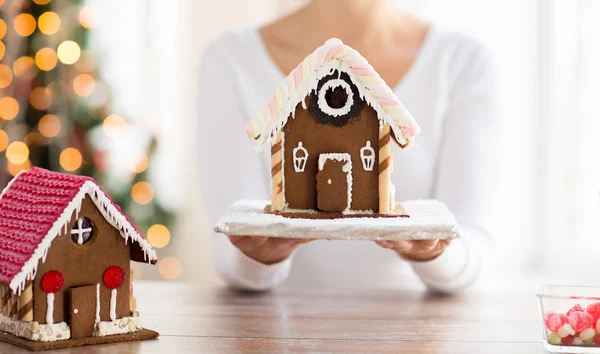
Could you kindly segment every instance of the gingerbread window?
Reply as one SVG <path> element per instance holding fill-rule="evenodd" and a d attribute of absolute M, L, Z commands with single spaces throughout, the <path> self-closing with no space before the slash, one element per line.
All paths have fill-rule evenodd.
<path fill-rule="evenodd" d="M 364 106 L 364 102 L 359 93 L 357 88 L 352 82 L 347 74 L 336 71 L 332 74 L 327 76 L 320 80 L 315 94 L 311 95 L 308 108 L 310 114 L 317 122 L 338 127 L 343 127 L 353 119 L 359 116 Z"/>
<path fill-rule="evenodd" d="M 91 220 L 86 217 L 82 217 L 77 220 L 73 226 L 71 230 L 71 238 L 73 242 L 80 245 L 89 242 L 92 238 L 94 230 L 94 226 Z"/>

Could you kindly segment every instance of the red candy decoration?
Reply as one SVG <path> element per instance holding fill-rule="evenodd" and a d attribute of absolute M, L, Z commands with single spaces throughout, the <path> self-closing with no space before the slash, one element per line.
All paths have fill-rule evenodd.
<path fill-rule="evenodd" d="M 596 303 L 589 304 L 586 308 L 586 312 L 592 315 L 594 319 L 594 323 L 596 323 L 600 317 L 600 302 L 596 302 Z"/>
<path fill-rule="evenodd" d="M 585 312 L 585 309 L 579 304 L 575 304 L 571 309 L 567 311 L 566 315 L 569 316 L 574 312 Z"/>
<path fill-rule="evenodd" d="M 568 318 L 563 318 L 564 315 L 551 311 L 549 311 L 546 315 L 545 322 L 546 326 L 550 331 L 554 332 L 558 332 L 559 329 L 566 323 L 568 323 Z"/>
<path fill-rule="evenodd" d="M 600 345 L 600 335 L 597 334 L 594 338 L 594 344 L 598 345 L 599 347 Z"/>
<path fill-rule="evenodd" d="M 569 322 L 569 317 L 566 315 L 561 313 L 561 314 L 558 315 L 561 317 L 563 324 L 564 326 L 564 324 L 568 324 Z"/>
<path fill-rule="evenodd" d="M 123 284 L 125 277 L 125 271 L 121 267 L 117 266 L 111 266 L 104 272 L 103 278 L 105 285 L 111 289 L 115 289 L 119 287 Z"/>
<path fill-rule="evenodd" d="M 569 336 L 562 338 L 561 343 L 564 345 L 571 345 L 573 341 L 574 337 L 575 336 L 570 335 Z"/>
<path fill-rule="evenodd" d="M 43 277 L 41 284 L 42 290 L 47 293 L 55 293 L 61 290 L 64 284 L 64 279 L 62 275 L 59 271 L 55 270 L 48 271 Z"/>
<path fill-rule="evenodd" d="M 594 327 L 594 321 L 593 316 L 585 312 L 579 311 L 573 311 L 569 316 L 569 323 L 576 332 L 580 332 L 586 329 Z"/>

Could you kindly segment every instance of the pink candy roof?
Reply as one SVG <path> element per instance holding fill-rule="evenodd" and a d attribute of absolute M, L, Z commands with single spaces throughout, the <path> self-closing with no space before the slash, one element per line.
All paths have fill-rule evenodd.
<path fill-rule="evenodd" d="M 144 255 L 139 261 L 155 262 L 157 258 L 149 243 L 142 237 L 117 205 L 97 186 L 92 178 L 54 172 L 34 167 L 17 175 L 5 189 L 0 197 L 0 283 L 8 283 L 13 291 L 17 291 L 24 285 L 25 281 L 33 278 L 40 259 L 44 262 L 51 242 L 54 238 L 66 232 L 73 213 L 79 214 L 81 204 L 86 195 L 91 198 L 108 222 L 120 231 L 126 243 L 130 237 L 142 250 Z M 132 252 L 139 259 L 140 252 Z"/>
<path fill-rule="evenodd" d="M 419 126 L 391 89 L 368 62 L 355 50 L 344 44 L 338 39 L 333 38 L 317 49 L 298 65 L 280 85 L 259 111 L 246 126 L 246 132 L 253 141 L 255 149 L 260 151 L 265 143 L 274 143 L 277 135 L 285 125 L 289 117 L 294 114 L 297 105 L 302 102 L 304 108 L 306 108 L 304 100 L 311 92 L 316 90 L 319 80 L 337 70 L 346 72 L 358 88 L 360 95 L 377 113 L 380 121 L 380 125 L 389 124 L 396 140 L 403 148 L 412 145 L 415 136 L 419 134 L 420 130 Z"/>

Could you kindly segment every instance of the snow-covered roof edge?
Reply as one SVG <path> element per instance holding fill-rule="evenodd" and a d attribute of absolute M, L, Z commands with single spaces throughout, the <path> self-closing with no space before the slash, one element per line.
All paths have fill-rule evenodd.
<path fill-rule="evenodd" d="M 412 145 L 414 138 L 420 131 L 418 124 L 391 89 L 368 62 L 354 49 L 344 44 L 338 39 L 332 38 L 312 53 L 287 76 L 259 111 L 246 126 L 245 131 L 253 141 L 255 150 L 260 151 L 263 145 L 274 142 L 277 135 L 285 125 L 290 115 L 294 115 L 296 106 L 301 102 L 306 109 L 305 99 L 312 91 L 316 91 L 320 79 L 331 74 L 336 70 L 346 72 L 357 87 L 360 95 L 377 113 L 382 127 L 384 123 L 389 123 L 397 141 L 402 147 L 408 147 Z"/>
<path fill-rule="evenodd" d="M 24 288 L 27 281 L 35 277 L 40 258 L 44 263 L 52 241 L 61 234 L 62 228 L 65 234 L 74 211 L 77 219 L 81 210 L 83 199 L 88 195 L 106 220 L 114 227 L 118 229 L 126 244 L 128 243 L 130 238 L 139 244 L 148 262 L 157 261 L 157 256 L 156 251 L 152 249 L 150 243 L 139 234 L 136 229 L 127 219 L 115 206 L 105 193 L 93 181 L 89 180 L 83 184 L 78 192 L 63 211 L 39 244 L 31 257 L 23 266 L 17 275 L 10 281 L 9 286 L 14 293 L 19 294 Z M 7 186 L 0 196 L 0 200 L 7 190 L 8 191 L 13 181 L 17 180 L 18 174 Z"/>

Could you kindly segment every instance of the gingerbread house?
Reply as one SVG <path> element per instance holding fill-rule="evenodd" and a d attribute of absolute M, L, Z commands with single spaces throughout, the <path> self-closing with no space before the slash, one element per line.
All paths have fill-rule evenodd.
<path fill-rule="evenodd" d="M 136 310 L 130 282 L 130 260 L 155 264 L 157 260 L 156 253 L 123 213 L 91 178 L 57 173 L 34 167 L 17 175 L 0 195 L 0 330 L 25 339 L 43 342 L 127 334 L 142 330 Z"/>
<path fill-rule="evenodd" d="M 420 130 L 416 122 L 394 93 L 368 62 L 358 52 L 336 39 L 331 39 L 311 54 L 290 73 L 246 127 L 246 131 L 258 152 L 267 144 L 271 146 L 272 201 L 271 211 L 280 213 L 361 214 L 381 214 L 388 215 L 394 213 L 394 187 L 391 182 L 392 164 L 391 140 L 395 142 L 403 149 L 410 147 Z"/>

